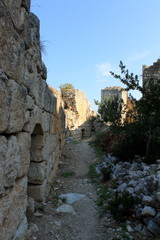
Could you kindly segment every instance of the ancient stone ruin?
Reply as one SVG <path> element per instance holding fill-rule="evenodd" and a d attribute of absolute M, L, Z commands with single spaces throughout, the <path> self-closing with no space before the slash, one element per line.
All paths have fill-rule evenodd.
<path fill-rule="evenodd" d="M 156 79 L 159 80 L 160 78 L 160 59 L 158 59 L 157 62 L 154 62 L 153 65 L 149 66 L 143 65 L 143 84 L 145 85 L 148 81 L 148 80 L 152 79 Z"/>
<path fill-rule="evenodd" d="M 124 104 L 127 104 L 128 98 L 128 92 L 124 89 L 120 87 L 106 87 L 106 88 L 101 90 L 101 99 L 106 98 L 104 97 L 114 96 L 118 96 L 118 98 L 123 100 Z"/>
<path fill-rule="evenodd" d="M 54 178 L 60 156 L 64 145 L 65 117 L 62 107 L 59 101 L 51 92 L 46 84 L 47 72 L 46 67 L 42 61 L 41 56 L 39 29 L 39 20 L 34 14 L 30 13 L 30 0 L 1 0 L 0 3 L 0 110 L 1 114 L 0 121 L 0 239 L 6 240 L 15 239 L 23 240 L 27 229 L 27 222 L 26 213 L 28 201 L 33 203 L 35 201 L 44 201 L 49 191 Z"/>
<path fill-rule="evenodd" d="M 106 87 L 106 88 L 101 90 L 101 101 L 106 98 L 110 97 L 117 96 L 119 100 L 123 100 L 122 110 L 127 107 L 128 110 L 130 108 L 130 104 L 131 104 L 129 99 L 128 96 L 128 91 L 121 87 Z M 122 118 L 122 123 L 123 121 L 126 116 L 126 112 L 124 112 L 121 114 Z"/>
<path fill-rule="evenodd" d="M 82 91 L 75 89 L 67 89 L 69 90 L 62 91 L 62 97 L 64 104 L 64 109 L 66 116 L 66 124 L 68 128 L 68 136 L 72 137 L 77 140 L 86 138 L 91 136 L 92 134 L 92 126 L 90 120 L 94 115 L 95 117 L 95 113 L 91 108 L 90 104 L 85 95 Z"/>

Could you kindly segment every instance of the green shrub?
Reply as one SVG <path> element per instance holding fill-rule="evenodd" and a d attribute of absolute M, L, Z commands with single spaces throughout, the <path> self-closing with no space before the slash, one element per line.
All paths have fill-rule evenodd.
<path fill-rule="evenodd" d="M 70 83 L 67 83 L 60 85 L 60 89 L 61 91 L 65 91 L 74 89 L 74 86 Z"/>
<path fill-rule="evenodd" d="M 124 193 L 115 192 L 113 199 L 108 202 L 108 210 L 110 210 L 113 215 L 115 219 L 115 220 L 120 221 L 125 221 L 127 217 L 132 215 L 136 202 L 136 201 L 133 197 L 129 192 L 122 192 Z"/>
<path fill-rule="evenodd" d="M 103 178 L 103 181 L 109 181 L 110 179 L 110 178 L 112 171 L 112 167 L 110 166 L 106 167 L 104 167 L 101 169 L 101 173 Z"/>

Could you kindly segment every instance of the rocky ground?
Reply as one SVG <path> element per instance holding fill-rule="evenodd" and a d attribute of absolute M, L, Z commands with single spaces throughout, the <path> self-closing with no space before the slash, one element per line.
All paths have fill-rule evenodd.
<path fill-rule="evenodd" d="M 97 195 L 101 189 L 98 185 L 91 183 L 91 180 L 88 176 L 89 166 L 100 160 L 95 154 L 92 148 L 88 145 L 88 141 L 84 140 L 80 142 L 67 142 L 60 164 L 60 168 L 57 180 L 53 186 L 48 200 L 45 202 L 40 204 L 36 204 L 36 211 L 29 216 L 30 234 L 29 240 L 71 240 L 69 239 L 78 240 L 130 240 L 128 239 L 137 240 L 158 239 L 147 231 L 146 234 L 143 225 L 139 226 L 140 230 L 138 231 L 137 225 L 133 225 L 129 220 L 124 223 L 117 223 L 113 218 L 109 211 L 106 211 L 102 219 L 99 217 L 100 213 L 99 209 L 96 204 L 97 200 Z M 120 165 L 116 165 L 115 171 L 113 172 L 115 175 L 112 174 L 112 182 L 114 182 L 115 178 L 120 179 L 123 171 L 123 168 L 118 171 L 117 169 Z M 107 161 L 111 162 L 115 159 L 104 159 L 104 162 L 96 168 L 98 172 L 101 167 L 104 163 L 108 168 Z M 119 184 L 120 188 L 125 187 L 122 178 Z M 105 182 L 105 188 L 106 186 L 111 192 L 112 190 Z M 141 235 L 142 227 L 145 234 Z"/>
<path fill-rule="evenodd" d="M 89 147 L 87 141 L 77 143 L 73 142 L 71 143 L 67 143 L 61 162 L 59 176 L 51 191 L 48 201 L 42 204 L 36 205 L 37 211 L 30 215 L 30 228 L 32 231 L 32 236 L 28 239 L 33 240 L 67 240 L 71 239 L 76 240 L 106 240 L 106 236 L 113 236 L 106 232 L 103 224 L 103 220 L 99 218 L 99 214 L 97 210 L 95 202 L 96 198 L 96 190 L 94 185 L 90 183 L 90 179 L 88 177 L 88 166 L 97 160 L 93 150 Z M 62 194 L 68 194 L 70 193 L 74 193 L 66 196 L 59 196 Z"/>

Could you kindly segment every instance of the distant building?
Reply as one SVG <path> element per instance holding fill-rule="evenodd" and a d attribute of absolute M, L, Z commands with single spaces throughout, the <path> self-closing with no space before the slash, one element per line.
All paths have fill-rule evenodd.
<path fill-rule="evenodd" d="M 154 62 L 153 65 L 149 66 L 143 65 L 143 70 L 142 68 L 143 74 L 143 85 L 145 86 L 149 80 L 153 79 L 156 80 L 154 79 L 160 80 L 160 59 L 158 59 L 157 62 Z"/>
<path fill-rule="evenodd" d="M 127 105 L 128 97 L 128 91 L 120 87 L 106 87 L 106 88 L 101 90 L 101 100 L 107 97 L 112 96 L 118 96 L 120 100 L 121 99 L 122 99 L 125 105 L 126 103 Z"/>

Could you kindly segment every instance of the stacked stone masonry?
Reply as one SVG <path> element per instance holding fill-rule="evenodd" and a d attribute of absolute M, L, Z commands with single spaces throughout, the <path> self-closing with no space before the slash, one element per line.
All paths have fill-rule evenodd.
<path fill-rule="evenodd" d="M 146 85 L 148 81 L 153 79 L 155 80 L 159 80 L 160 78 L 160 59 L 158 59 L 157 62 L 154 62 L 153 65 L 149 66 L 143 65 L 143 83 L 144 87 Z"/>
<path fill-rule="evenodd" d="M 73 89 L 70 89 L 62 91 L 62 97 L 64 104 L 64 109 L 66 116 L 66 125 L 68 128 L 68 132 L 70 137 L 72 137 L 77 140 L 90 137 L 92 135 L 92 131 L 91 118 L 95 116 L 95 112 L 92 110 L 89 102 L 85 95 L 81 90 Z"/>
<path fill-rule="evenodd" d="M 39 21 L 37 17 L 30 12 L 30 0 L 1 0 L 0 3 L 0 111 L 1 115 L 0 120 L 0 240 L 19 240 L 23 240 L 27 231 L 27 222 L 26 213 L 28 201 L 44 201 L 49 191 L 54 178 L 58 164 L 58 160 L 64 145 L 65 127 L 65 117 L 63 109 L 60 102 L 51 92 L 48 87 L 46 82 L 47 74 L 46 68 L 41 58 L 39 28 Z"/>

